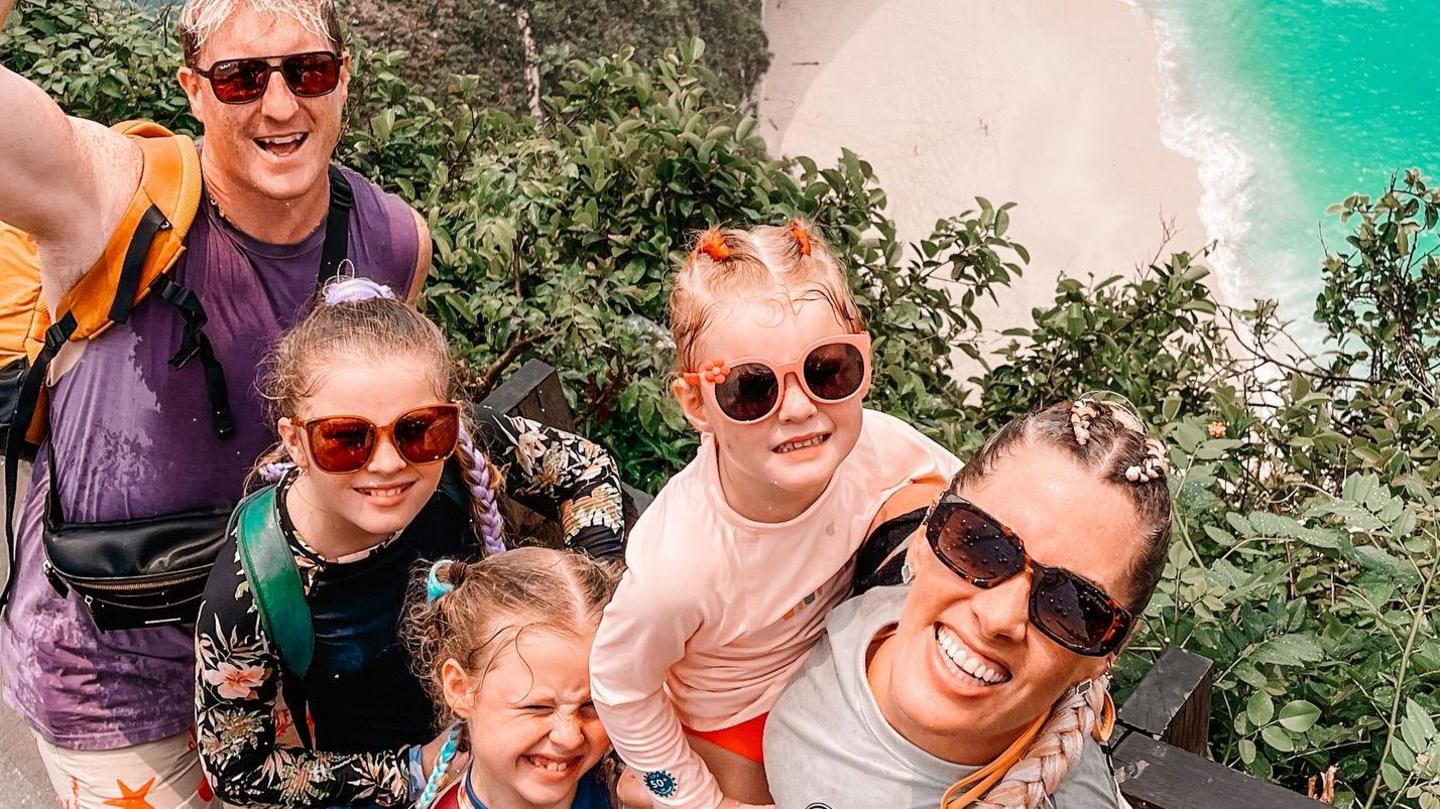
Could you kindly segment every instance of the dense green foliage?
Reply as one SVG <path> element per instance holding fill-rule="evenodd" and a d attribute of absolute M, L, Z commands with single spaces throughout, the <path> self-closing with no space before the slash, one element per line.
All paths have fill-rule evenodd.
<path fill-rule="evenodd" d="M 343 158 L 412 201 L 428 217 L 437 243 L 436 271 L 426 299 L 471 367 L 477 395 L 524 357 L 539 356 L 559 366 L 585 431 L 612 446 L 632 481 L 653 486 L 688 457 L 693 443 L 664 387 L 671 355 L 661 318 L 668 277 L 697 227 L 776 221 L 798 211 L 819 221 L 848 265 L 876 339 L 876 406 L 904 416 L 963 453 L 994 427 L 1025 409 L 1095 388 L 1123 392 L 1156 425 L 1170 444 L 1178 516 L 1170 563 L 1141 635 L 1119 668 L 1129 683 L 1165 645 L 1183 645 L 1217 661 L 1213 758 L 1298 789 L 1334 765 L 1339 806 L 1440 807 L 1440 738 L 1432 718 L 1439 712 L 1440 648 L 1432 623 L 1437 569 L 1437 427 L 1433 394 L 1440 367 L 1435 303 L 1440 275 L 1433 253 L 1440 199 L 1418 172 L 1406 173 L 1375 199 L 1357 194 L 1334 209 L 1354 234 L 1326 260 L 1316 316 L 1326 335 L 1326 354 L 1312 357 L 1287 338 L 1268 302 L 1243 312 L 1216 304 L 1204 281 L 1203 253 L 1158 259 L 1138 276 L 1060 281 L 1053 305 L 1036 309 L 1031 327 L 1014 330 L 969 391 L 951 380 L 953 349 L 976 355 L 983 330 L 971 307 L 980 296 L 997 297 L 1028 257 L 1010 238 L 1010 208 L 977 199 L 977 209 L 938 223 L 933 237 L 913 246 L 898 242 L 870 166 L 849 152 L 834 167 L 769 159 L 743 111 L 711 99 L 712 81 L 697 41 L 642 65 L 630 53 L 566 65 L 550 88 L 547 124 L 477 105 L 478 80 L 468 78 L 433 100 L 398 78 L 401 54 L 360 48 Z M 115 5 L 33 0 L 0 44 L 0 58 L 54 93 L 69 111 L 109 122 L 141 114 L 190 126 L 170 77 L 175 59 L 148 18 Z M 952 280 L 953 296 L 935 290 L 935 279 Z"/>
<path fill-rule="evenodd" d="M 407 50 L 409 58 L 397 68 L 402 77 L 432 92 L 444 92 L 454 74 L 476 74 L 477 84 L 468 98 L 519 113 L 527 109 L 526 51 L 517 9 L 528 10 L 535 65 L 543 92 L 550 93 L 572 60 L 612 54 L 625 45 L 635 48 L 636 58 L 646 63 L 679 43 L 701 35 L 710 46 L 702 62 L 717 74 L 717 88 L 726 100 L 736 101 L 748 96 L 769 64 L 767 41 L 760 23 L 761 0 L 549 0 L 518 3 L 511 0 L 357 0 L 352 5 L 355 33 L 383 48 Z"/>

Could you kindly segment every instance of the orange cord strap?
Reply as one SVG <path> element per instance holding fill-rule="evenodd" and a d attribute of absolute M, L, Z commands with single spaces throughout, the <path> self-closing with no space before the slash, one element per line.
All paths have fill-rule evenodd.
<path fill-rule="evenodd" d="M 1112 699 L 1107 689 L 1101 714 L 1097 717 L 1091 731 L 1092 738 L 1096 741 L 1102 743 L 1108 741 L 1112 733 L 1116 720 L 1116 710 Z"/>
<path fill-rule="evenodd" d="M 941 801 L 941 809 L 948 809 L 953 806 L 957 809 L 962 809 L 984 796 L 1024 755 L 1051 716 L 1047 711 L 1040 716 L 1003 752 L 994 760 L 952 785 L 945 793 Z M 971 788 L 960 796 L 955 794 L 967 787 Z"/>

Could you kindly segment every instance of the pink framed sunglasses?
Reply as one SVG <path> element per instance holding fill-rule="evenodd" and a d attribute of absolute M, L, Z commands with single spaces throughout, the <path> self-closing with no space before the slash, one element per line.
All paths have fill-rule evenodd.
<path fill-rule="evenodd" d="M 823 338 L 807 346 L 799 358 L 776 364 L 762 357 L 743 357 L 731 361 L 713 360 L 702 364 L 699 371 L 681 374 L 687 383 L 701 386 L 702 392 L 724 416 L 737 423 L 751 423 L 767 418 L 778 410 L 783 396 L 783 380 L 793 374 L 807 395 L 814 401 L 825 404 L 838 404 L 867 392 L 871 381 L 871 337 L 864 332 Z"/>

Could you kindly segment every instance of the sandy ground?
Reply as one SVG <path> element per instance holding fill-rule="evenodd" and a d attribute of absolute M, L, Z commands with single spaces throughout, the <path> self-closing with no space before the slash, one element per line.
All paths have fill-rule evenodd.
<path fill-rule="evenodd" d="M 1051 301 L 1057 276 L 1111 275 L 1150 261 L 1170 226 L 1175 249 L 1196 249 L 1207 240 L 1197 217 L 1201 191 L 1194 163 L 1161 145 L 1158 118 L 1163 93 L 1152 27 L 1144 12 L 1116 0 L 766 0 L 765 24 L 775 58 L 760 91 L 761 129 L 773 154 L 809 155 L 824 163 L 849 146 L 874 166 L 903 239 L 923 238 L 937 219 L 974 206 L 973 196 L 1018 203 L 1009 235 L 1028 248 L 1033 258 L 1024 279 L 1002 297 L 999 310 L 984 313 L 986 326 L 995 330 L 1029 323 L 1031 306 Z"/>

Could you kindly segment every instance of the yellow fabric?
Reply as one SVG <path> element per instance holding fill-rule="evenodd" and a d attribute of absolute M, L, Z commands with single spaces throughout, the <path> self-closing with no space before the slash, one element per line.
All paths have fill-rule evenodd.
<path fill-rule="evenodd" d="M 126 121 L 112 129 L 133 139 L 142 152 L 142 174 L 136 192 L 100 257 L 61 301 L 57 312 L 73 312 L 78 325 L 70 340 L 93 339 L 112 325 L 108 317 L 125 256 L 137 224 L 152 205 L 158 208 L 172 226 L 159 232 L 152 243 L 132 305 L 139 303 L 149 292 L 152 281 L 175 265 L 184 250 L 184 240 L 198 209 L 202 187 L 198 153 L 192 140 L 149 121 Z M 39 263 L 34 241 L 23 232 L 0 221 L 0 368 L 26 356 L 33 361 L 43 346 L 45 332 L 53 320 L 40 295 Z M 33 444 L 44 438 L 45 402 L 43 394 L 26 434 Z"/>
<path fill-rule="evenodd" d="M 38 263 L 35 244 L 28 234 L 0 221 L 0 309 L 0 367 L 9 366 L 12 362 L 26 357 L 26 340 L 32 329 L 40 298 Z"/>

